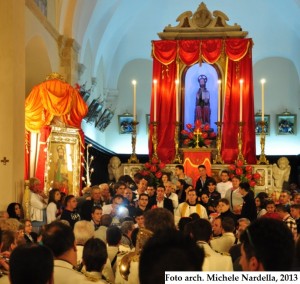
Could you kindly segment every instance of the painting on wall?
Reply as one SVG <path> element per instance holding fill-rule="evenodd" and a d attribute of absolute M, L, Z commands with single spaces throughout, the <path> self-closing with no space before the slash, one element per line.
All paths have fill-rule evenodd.
<path fill-rule="evenodd" d="M 121 115 L 118 115 L 118 121 L 119 133 L 122 134 L 131 134 L 133 131 L 133 123 L 134 119 L 132 114 L 126 113 L 125 113 Z"/>
<path fill-rule="evenodd" d="M 262 119 L 261 115 L 255 115 L 255 133 L 256 135 L 260 135 L 262 132 Z M 270 135 L 270 115 L 264 115 L 264 123 L 263 128 L 264 126 L 264 132 L 266 135 Z"/>
<path fill-rule="evenodd" d="M 297 127 L 296 129 L 297 116 L 294 114 L 285 113 L 281 114 L 277 114 L 276 116 L 277 134 L 280 135 L 295 135 Z"/>

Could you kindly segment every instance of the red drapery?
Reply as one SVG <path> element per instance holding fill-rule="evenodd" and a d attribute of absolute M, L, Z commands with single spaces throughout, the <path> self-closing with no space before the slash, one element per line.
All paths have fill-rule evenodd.
<path fill-rule="evenodd" d="M 51 126 L 43 126 L 40 131 L 39 147 L 39 151 L 37 164 L 35 176 L 36 177 L 40 180 L 41 184 L 41 188 L 45 188 L 44 187 L 45 165 L 47 153 L 45 151 L 47 148 L 47 140 L 51 132 Z"/>
<path fill-rule="evenodd" d="M 225 81 L 226 81 L 225 93 L 224 124 L 222 140 L 222 156 L 225 162 L 229 163 L 235 160 L 237 155 L 237 135 L 239 111 L 239 81 L 242 77 L 244 81 L 243 98 L 243 120 L 245 123 L 243 130 L 243 154 L 248 163 L 255 163 L 254 110 L 252 71 L 252 39 L 230 39 L 226 40 L 218 39 L 210 39 L 208 40 L 165 40 L 153 41 L 152 45 L 153 65 L 153 79 L 157 79 L 157 102 L 156 106 L 157 136 L 158 140 L 157 153 L 162 162 L 169 163 L 174 159 L 175 151 L 174 139 L 176 108 L 176 99 L 175 80 L 177 79 L 178 67 L 176 63 L 180 60 L 188 66 L 204 61 L 210 64 L 215 64 L 224 51 L 228 63 Z M 152 90 L 150 120 L 154 122 L 154 90 Z M 152 136 L 153 130 L 151 126 L 150 130 L 149 149 L 150 157 L 152 154 Z"/>

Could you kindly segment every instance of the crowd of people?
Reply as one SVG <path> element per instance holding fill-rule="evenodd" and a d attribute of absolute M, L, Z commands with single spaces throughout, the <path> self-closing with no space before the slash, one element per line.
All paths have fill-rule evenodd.
<path fill-rule="evenodd" d="M 160 184 L 154 184 L 138 172 L 134 177 L 122 176 L 115 183 L 105 183 L 84 188 L 81 196 L 67 195 L 54 188 L 45 195 L 37 178 L 30 178 L 30 219 L 25 219 L 21 204 L 15 202 L 8 205 L 7 215 L 0 219 L 0 259 L 1 271 L 0 283 L 71 283 L 164 283 L 164 271 L 290 271 L 299 269 L 300 253 L 300 190 L 294 183 L 291 190 L 282 190 L 278 199 L 262 191 L 255 196 L 248 183 L 241 182 L 239 175 L 231 178 L 226 170 L 221 171 L 219 182 L 208 176 L 204 164 L 198 167 L 200 176 L 193 188 L 191 178 L 185 175 L 183 165 L 177 165 L 174 178 L 164 172 Z"/>

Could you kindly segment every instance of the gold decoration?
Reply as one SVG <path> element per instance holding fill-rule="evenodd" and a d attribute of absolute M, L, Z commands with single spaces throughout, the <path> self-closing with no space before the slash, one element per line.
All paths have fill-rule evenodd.
<path fill-rule="evenodd" d="M 221 147 L 222 137 L 221 130 L 222 122 L 217 122 L 215 123 L 217 126 L 217 136 L 216 141 L 217 153 L 213 161 L 214 164 L 224 164 L 224 161 L 222 160 L 221 153 Z"/>
<path fill-rule="evenodd" d="M 56 72 L 52 72 L 51 74 L 47 75 L 46 79 L 44 80 L 46 81 L 54 79 L 57 79 L 61 81 L 66 82 L 63 76 L 63 75 L 60 74 Z"/>
<path fill-rule="evenodd" d="M 232 25 L 228 25 L 227 22 L 229 19 L 226 14 L 218 10 L 211 12 L 207 9 L 206 5 L 202 2 L 199 6 L 197 10 L 194 14 L 190 11 L 184 12 L 175 20 L 180 23 L 176 26 L 167 25 L 162 32 L 158 34 L 161 39 L 168 40 L 185 39 L 189 39 L 220 38 L 226 38 L 230 37 L 237 38 L 245 38 L 248 34 L 248 32 L 242 30 L 241 26 L 236 24 Z"/>
<path fill-rule="evenodd" d="M 135 121 L 133 121 L 132 124 L 133 129 L 132 130 L 132 152 L 131 156 L 128 160 L 128 163 L 139 163 L 139 161 L 136 155 L 136 138 L 137 134 L 136 131 L 136 127 L 139 122 Z"/>
<path fill-rule="evenodd" d="M 144 228 L 140 228 L 137 236 L 137 240 L 135 250 L 134 252 L 130 252 L 125 255 L 124 255 L 119 264 L 119 270 L 122 277 L 127 281 L 128 281 L 128 277 L 130 272 L 130 265 L 132 261 L 139 261 L 139 258 L 141 251 L 145 244 L 147 240 L 153 236 L 152 232 Z"/>
<path fill-rule="evenodd" d="M 174 165 L 176 163 L 182 163 L 182 160 L 179 153 L 179 132 L 180 122 L 176 122 L 175 127 L 174 144 L 175 142 L 175 157 L 173 161 Z"/>
<path fill-rule="evenodd" d="M 260 123 L 261 127 L 260 141 L 261 149 L 261 154 L 259 160 L 258 159 L 257 164 L 266 165 L 270 164 L 265 155 L 265 126 L 265 121 L 261 121 Z"/>
<path fill-rule="evenodd" d="M 242 164 L 247 164 L 246 160 L 245 160 L 243 155 L 242 152 L 243 141 L 242 140 L 242 130 L 244 123 L 245 122 L 239 122 L 239 126 L 238 139 L 238 154 L 237 161 L 241 161 L 244 163 Z"/>
<path fill-rule="evenodd" d="M 157 123 L 158 122 L 154 121 L 150 123 L 153 125 L 153 131 L 152 140 L 153 150 L 152 159 L 154 158 L 158 160 L 159 160 L 157 152 L 157 146 L 158 142 L 157 137 Z"/>

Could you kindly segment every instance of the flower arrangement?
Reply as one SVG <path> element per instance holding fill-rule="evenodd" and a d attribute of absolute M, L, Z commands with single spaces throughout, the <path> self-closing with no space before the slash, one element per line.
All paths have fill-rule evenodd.
<path fill-rule="evenodd" d="M 145 163 L 141 171 L 140 172 L 142 175 L 148 179 L 150 178 L 153 184 L 154 182 L 157 186 L 160 182 L 160 178 L 162 177 L 162 171 L 165 167 L 166 165 L 158 160 L 158 159 L 153 157 L 149 162 Z"/>
<path fill-rule="evenodd" d="M 245 165 L 243 161 L 241 160 L 237 160 L 235 164 L 232 164 L 228 166 L 230 179 L 231 178 L 234 176 L 239 176 L 241 180 L 241 182 L 248 182 L 252 190 L 257 183 L 257 182 L 261 177 L 259 173 L 253 173 L 253 169 L 251 165 Z"/>
<path fill-rule="evenodd" d="M 203 125 L 200 120 L 196 120 L 195 125 L 190 124 L 186 124 L 187 131 L 186 129 L 182 129 L 181 133 L 183 137 L 183 145 L 193 148 L 197 146 L 197 135 L 198 137 L 198 146 L 201 147 L 208 147 L 216 137 L 216 133 L 211 129 L 209 124 L 205 124 Z"/>

